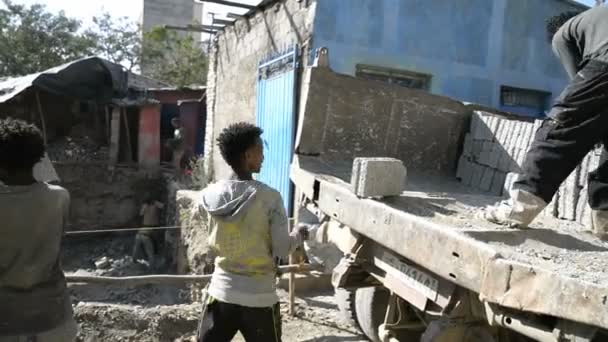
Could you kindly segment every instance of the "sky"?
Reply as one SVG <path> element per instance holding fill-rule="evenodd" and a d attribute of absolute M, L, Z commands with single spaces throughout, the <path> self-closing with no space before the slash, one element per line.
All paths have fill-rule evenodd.
<path fill-rule="evenodd" d="M 78 18 L 86 25 L 91 23 L 92 17 L 104 11 L 108 12 L 115 17 L 127 17 L 135 21 L 139 21 L 143 6 L 143 0 L 11 0 L 17 4 L 25 4 L 29 5 L 37 3 L 44 4 L 53 12 L 65 11 L 67 16 Z M 247 11 L 214 4 L 205 3 L 204 10 L 203 23 L 210 24 L 210 17 L 209 13 L 219 13 L 221 18 L 230 9 L 231 12 L 239 14 Z M 262 0 L 239 0 L 239 2 L 251 4 L 257 4 Z"/>
<path fill-rule="evenodd" d="M 134 21 L 138 21 L 141 14 L 143 4 L 143 0 L 13 0 L 14 3 L 23 4 L 28 4 L 41 3 L 46 5 L 51 11 L 56 12 L 63 10 L 67 16 L 81 19 L 85 25 L 90 23 L 93 16 L 103 11 L 108 11 L 113 17 L 128 17 Z M 203 23 L 209 24 L 210 18 L 209 13 L 219 13 L 219 17 L 223 16 L 230 7 L 220 5 L 207 3 L 204 7 Z M 257 4 L 261 0 L 238 0 L 241 2 L 252 4 Z M 595 0 L 580 0 L 579 2 L 589 5 L 593 4 Z M 242 13 L 242 10 L 232 8 L 231 11 L 235 13 Z"/>

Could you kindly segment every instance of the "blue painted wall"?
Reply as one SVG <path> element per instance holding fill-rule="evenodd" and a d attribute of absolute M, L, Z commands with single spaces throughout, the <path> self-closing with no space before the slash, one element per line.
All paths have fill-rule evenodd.
<path fill-rule="evenodd" d="M 354 75 L 358 63 L 420 72 L 432 75 L 431 92 L 462 100 L 500 108 L 500 85 L 546 91 L 556 97 L 567 83 L 567 76 L 554 54 L 546 37 L 544 18 L 569 10 L 582 8 L 567 0 L 322 0 L 318 0 L 313 35 L 314 48 L 328 46 L 331 66 L 335 72 Z M 523 114 L 532 114 L 524 108 L 506 108 L 502 109 Z"/>

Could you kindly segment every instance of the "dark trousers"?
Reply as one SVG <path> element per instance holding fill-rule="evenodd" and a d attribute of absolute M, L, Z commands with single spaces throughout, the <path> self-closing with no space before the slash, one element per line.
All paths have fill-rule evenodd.
<path fill-rule="evenodd" d="M 537 131 L 531 147 L 526 156 L 521 174 L 514 187 L 534 194 L 549 203 L 563 182 L 597 144 L 604 143 L 604 150 L 608 144 L 608 63 L 589 61 L 559 96 L 553 106 L 548 118 Z M 588 197 L 591 208 L 597 210 L 608 210 L 608 162 L 603 155 L 598 169 L 590 173 L 588 183 Z"/>
<path fill-rule="evenodd" d="M 247 342 L 281 342 L 281 327 L 280 308 L 278 303 L 272 307 L 258 308 L 246 307 L 234 304 L 227 303 L 216 300 L 212 300 L 208 305 L 204 317 L 202 318 L 200 335 L 201 337 L 198 342 L 230 342 L 239 330 Z"/>

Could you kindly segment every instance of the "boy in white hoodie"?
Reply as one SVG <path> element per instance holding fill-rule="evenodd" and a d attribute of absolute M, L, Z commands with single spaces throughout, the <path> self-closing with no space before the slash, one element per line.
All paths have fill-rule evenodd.
<path fill-rule="evenodd" d="M 280 193 L 266 185 L 253 179 L 252 174 L 260 172 L 264 158 L 263 154 L 262 129 L 247 123 L 237 123 L 226 128 L 219 136 L 218 143 L 222 156 L 235 172 L 230 180 L 223 180 L 211 185 L 204 190 L 202 196 L 202 206 L 209 216 L 210 228 L 209 243 L 215 255 L 215 268 L 208 290 L 207 309 L 202 319 L 199 334 L 199 342 L 217 342 L 230 341 L 239 330 L 247 341 L 281 342 L 281 326 L 279 305 L 275 287 L 277 258 L 284 258 L 301 243 L 307 234 L 305 228 L 299 228 L 290 234 L 288 230 L 288 220 Z"/>

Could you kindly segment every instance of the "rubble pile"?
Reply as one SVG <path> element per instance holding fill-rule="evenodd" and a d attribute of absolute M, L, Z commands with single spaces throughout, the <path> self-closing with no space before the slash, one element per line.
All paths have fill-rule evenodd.
<path fill-rule="evenodd" d="M 47 148 L 50 159 L 55 162 L 100 162 L 108 160 L 108 148 L 100 145 L 88 137 L 84 136 L 82 137 L 63 137 L 51 142 Z"/>

